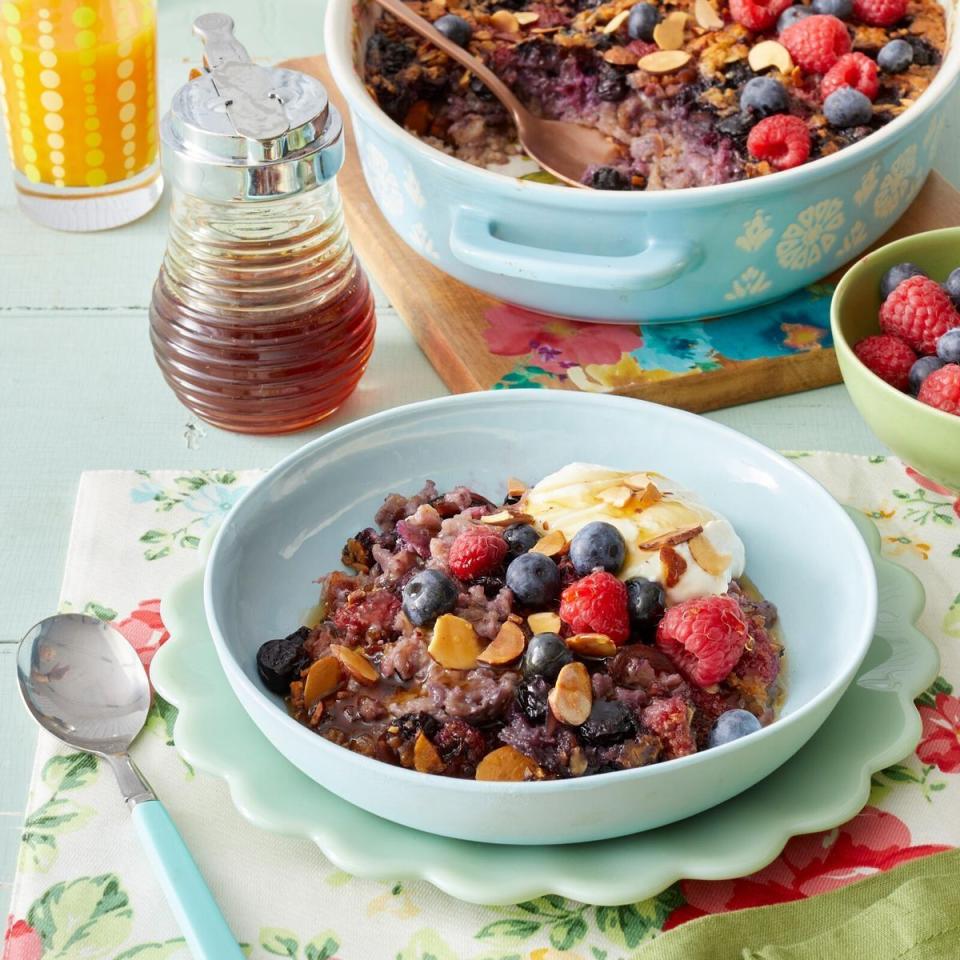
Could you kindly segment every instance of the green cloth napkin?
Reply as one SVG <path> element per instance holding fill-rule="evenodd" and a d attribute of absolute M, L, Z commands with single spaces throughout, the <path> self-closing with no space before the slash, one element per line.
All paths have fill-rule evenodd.
<path fill-rule="evenodd" d="M 932 856 L 920 858 L 846 887 L 806 900 L 703 917 L 656 938 L 636 954 L 634 960 L 960 960 L 960 850 L 952 850 Z"/>

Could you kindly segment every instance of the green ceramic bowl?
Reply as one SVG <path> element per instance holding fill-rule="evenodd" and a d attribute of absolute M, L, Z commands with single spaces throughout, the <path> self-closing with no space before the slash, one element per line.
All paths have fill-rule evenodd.
<path fill-rule="evenodd" d="M 935 280 L 943 281 L 952 269 L 960 265 L 960 231 L 959 227 L 926 232 L 896 241 L 869 253 L 849 270 L 838 285 L 832 301 L 831 322 L 836 354 L 843 377 L 855 406 L 876 435 L 900 458 L 928 477 L 952 486 L 960 486 L 960 417 L 930 407 L 888 385 L 859 361 L 852 351 L 853 345 L 866 336 L 879 333 L 878 314 L 880 304 L 879 285 L 883 273 L 894 264 L 907 261 L 914 262 Z"/>

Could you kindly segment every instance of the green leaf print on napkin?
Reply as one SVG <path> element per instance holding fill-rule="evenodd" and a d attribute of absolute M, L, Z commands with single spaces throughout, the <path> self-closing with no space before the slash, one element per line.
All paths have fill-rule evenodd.
<path fill-rule="evenodd" d="M 116 956 L 115 960 L 191 960 L 191 955 L 183 939 L 179 938 L 163 942 L 145 943 L 126 950 Z"/>
<path fill-rule="evenodd" d="M 912 495 L 905 491 L 898 489 L 892 491 L 894 497 L 908 505 L 905 511 L 905 516 L 919 525 L 924 525 L 929 521 L 949 526 L 954 523 L 953 502 L 949 500 L 939 500 L 933 497 L 925 490 L 917 487 Z"/>
<path fill-rule="evenodd" d="M 28 910 L 27 921 L 40 937 L 43 944 L 43 960 L 96 960 L 114 956 L 114 952 L 129 936 L 132 923 L 132 913 L 127 896 L 115 874 L 106 874 L 57 884 L 46 891 Z"/>
<path fill-rule="evenodd" d="M 954 639 L 960 639 L 960 594 L 958 594 L 949 607 L 944 617 L 943 624 L 943 632 L 948 636 Z"/>
<path fill-rule="evenodd" d="M 260 945 L 267 953 L 296 960 L 332 960 L 339 946 L 339 942 L 335 933 L 329 929 L 318 934 L 305 945 L 301 954 L 299 939 L 292 931 L 282 928 L 269 927 L 261 929 L 259 937 Z"/>
<path fill-rule="evenodd" d="M 407 944 L 396 956 L 396 960 L 460 960 L 456 954 L 434 929 L 423 929 L 414 933 Z"/>
<path fill-rule="evenodd" d="M 74 753 L 61 756 L 54 756 L 45 764 L 41 776 L 42 782 L 53 791 L 49 798 L 26 817 L 22 839 L 20 870 L 46 873 L 54 863 L 58 854 L 57 841 L 58 835 L 78 830 L 96 814 L 94 809 L 80 804 L 64 793 L 85 787 L 99 776 L 99 762 L 96 757 L 85 753 Z"/>

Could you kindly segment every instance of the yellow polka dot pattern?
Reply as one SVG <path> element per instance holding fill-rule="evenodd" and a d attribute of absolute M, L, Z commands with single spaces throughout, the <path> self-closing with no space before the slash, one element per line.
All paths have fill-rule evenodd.
<path fill-rule="evenodd" d="M 155 0 L 0 0 L 0 93 L 6 137 L 14 166 L 31 182 L 72 187 L 97 187 L 134 177 L 152 165 L 158 156 L 155 60 L 156 35 Z"/>

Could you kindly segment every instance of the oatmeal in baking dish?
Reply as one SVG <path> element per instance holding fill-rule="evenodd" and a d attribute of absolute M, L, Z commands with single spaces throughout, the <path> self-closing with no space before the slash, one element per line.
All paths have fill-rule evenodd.
<path fill-rule="evenodd" d="M 776 635 L 777 611 L 744 579 L 744 547 L 729 520 L 657 472 L 625 472 L 576 462 L 543 479 L 532 488 L 511 479 L 499 504 L 461 485 L 443 494 L 430 482 L 415 495 L 391 494 L 376 514 L 375 523 L 348 540 L 341 555 L 345 567 L 321 578 L 321 603 L 298 631 L 260 646 L 257 668 L 267 688 L 285 697 L 291 714 L 321 736 L 358 753 L 424 773 L 483 780 L 536 780 L 566 778 L 636 768 L 721 746 L 773 723 L 781 691 L 781 645 Z"/>
<path fill-rule="evenodd" d="M 937 0 L 815 0 L 809 5 L 782 0 L 682 0 L 664 3 L 621 0 L 595 5 L 583 0 L 414 0 L 409 6 L 493 69 L 534 113 L 598 128 L 619 145 L 619 157 L 611 166 L 588 168 L 583 181 L 591 187 L 616 190 L 650 190 L 718 184 L 773 173 L 827 156 L 870 135 L 910 107 L 935 76 L 946 46 L 946 15 Z M 469 163 L 495 168 L 521 152 L 510 117 L 480 82 L 428 42 L 385 14 L 366 43 L 364 75 L 369 91 L 392 119 L 434 146 Z"/>

